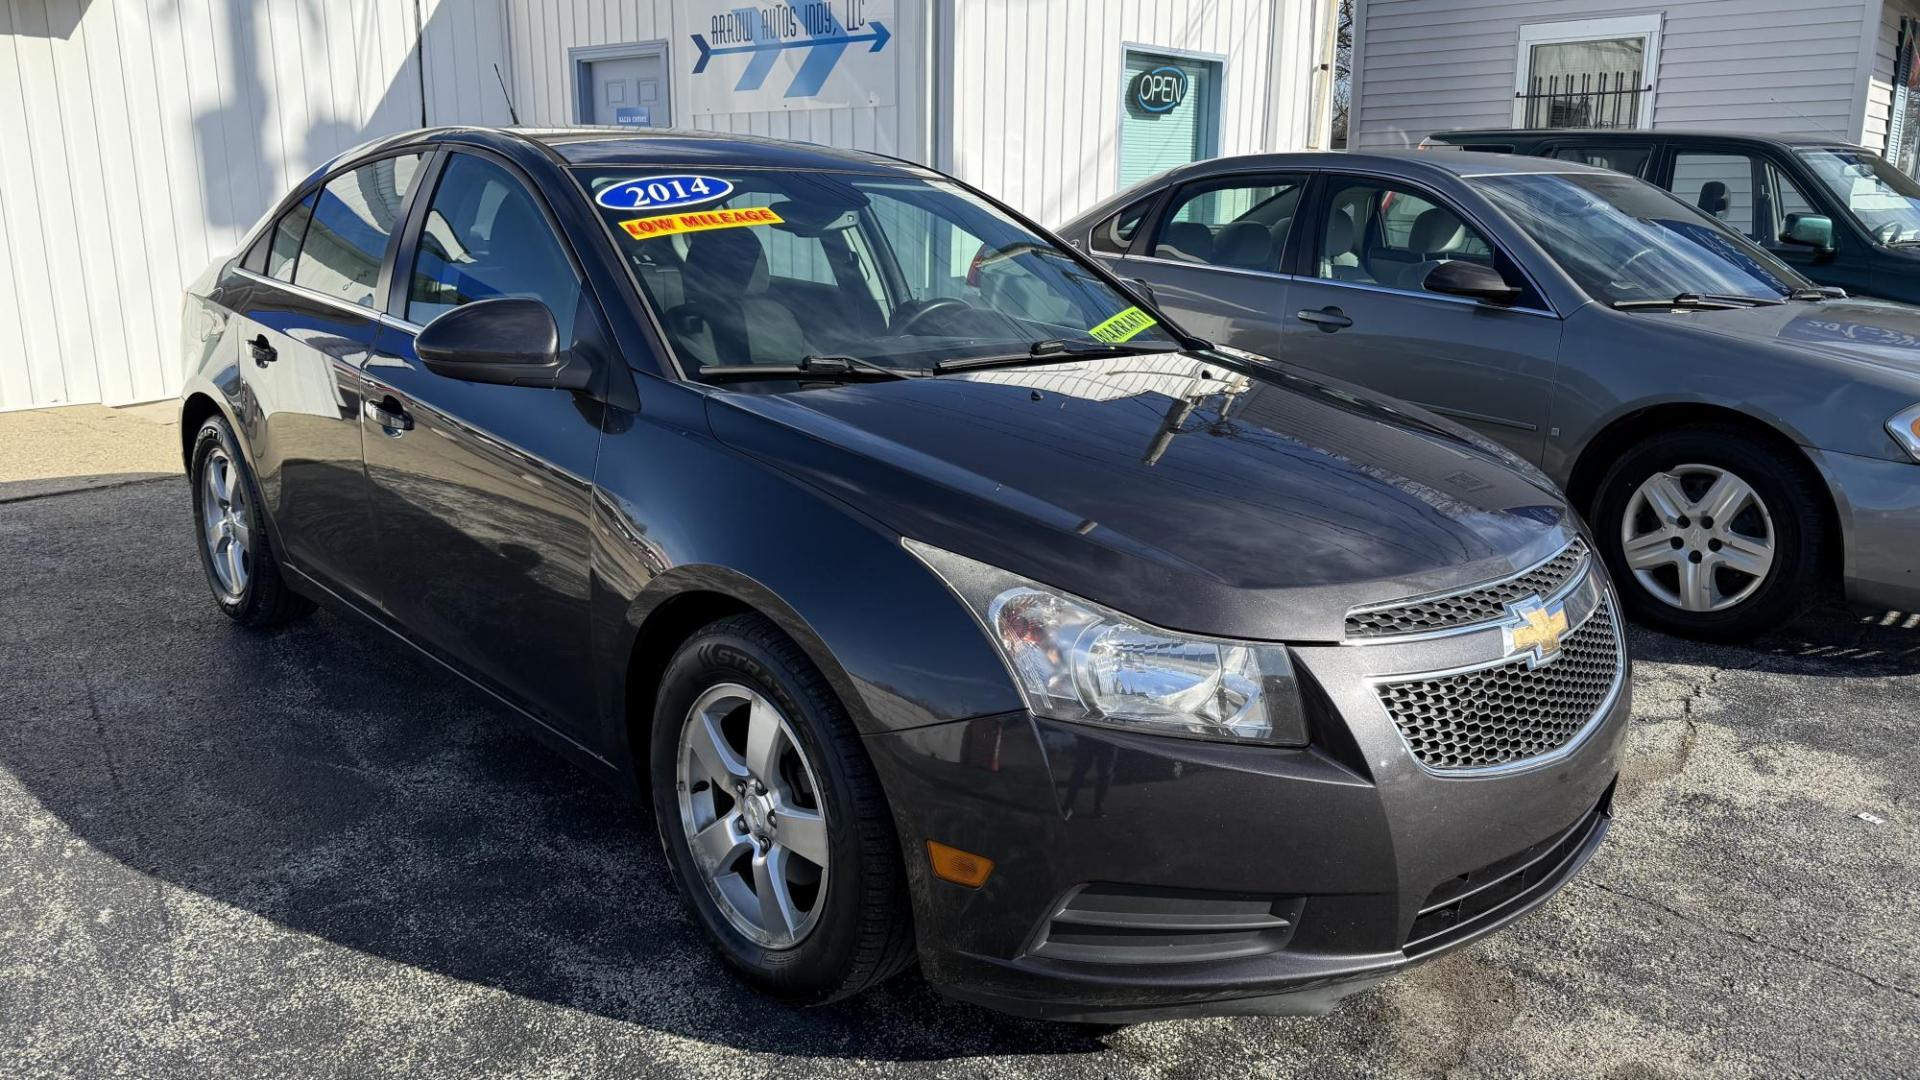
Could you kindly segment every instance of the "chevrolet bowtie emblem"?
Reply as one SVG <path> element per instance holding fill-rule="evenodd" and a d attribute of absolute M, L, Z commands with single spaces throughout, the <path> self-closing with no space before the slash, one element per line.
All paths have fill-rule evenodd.
<path fill-rule="evenodd" d="M 1539 600 L 1529 600 L 1513 608 L 1517 620 L 1505 628 L 1506 648 L 1508 655 L 1523 653 L 1529 654 L 1530 663 L 1536 665 L 1558 654 L 1562 637 L 1568 632 L 1569 621 L 1563 604 L 1550 610 Z"/>

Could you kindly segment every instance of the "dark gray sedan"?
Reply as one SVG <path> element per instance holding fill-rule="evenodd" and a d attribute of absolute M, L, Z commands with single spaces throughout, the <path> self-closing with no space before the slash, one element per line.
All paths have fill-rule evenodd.
<path fill-rule="evenodd" d="M 1920 308 L 1854 299 L 1815 286 L 1746 238 L 1666 192 L 1627 176 L 1563 162 L 1471 153 L 1278 155 L 1219 159 L 1172 171 L 1118 195 L 1061 229 L 1069 242 L 1146 284 L 1159 305 L 1200 335 L 1395 395 L 1462 422 L 1542 467 L 1588 517 L 1632 613 L 1663 629 L 1707 638 L 1748 636 L 1784 622 L 1834 585 L 1855 602 L 1910 611 L 1920 606 Z"/>

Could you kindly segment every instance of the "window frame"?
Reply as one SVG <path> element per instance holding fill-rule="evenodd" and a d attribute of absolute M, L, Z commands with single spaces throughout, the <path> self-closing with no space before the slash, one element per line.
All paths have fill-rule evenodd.
<path fill-rule="evenodd" d="M 1519 25 L 1517 38 L 1512 125 L 1517 128 L 1525 124 L 1527 102 L 1525 98 L 1531 78 L 1532 49 L 1538 45 L 1564 44 L 1638 37 L 1643 41 L 1642 85 L 1646 88 L 1641 98 L 1632 130 L 1652 130 L 1658 89 L 1659 49 L 1664 17 L 1659 13 L 1645 14 L 1607 18 L 1529 22 Z"/>
<path fill-rule="evenodd" d="M 1314 184 L 1318 170 L 1304 168 L 1295 170 L 1256 168 L 1213 173 L 1178 181 L 1159 190 L 1153 205 L 1137 230 L 1127 257 L 1169 266 L 1285 280 L 1294 277 L 1295 255 L 1301 233 L 1298 226 L 1300 210 L 1296 208 L 1294 222 L 1280 251 L 1276 253 L 1275 270 L 1262 270 L 1164 258 L 1150 254 L 1159 243 L 1161 233 L 1186 194 L 1196 188 L 1218 189 L 1237 186 L 1252 186 L 1262 178 L 1298 177 L 1301 188 L 1300 205 L 1308 205 L 1315 195 Z"/>
<path fill-rule="evenodd" d="M 470 154 L 501 169 L 517 182 L 532 200 L 579 281 L 583 301 L 593 305 L 595 316 L 604 320 L 604 308 L 574 244 L 546 197 L 525 171 L 509 159 L 485 147 L 467 143 L 448 142 L 439 144 L 437 153 L 417 185 L 400 230 L 395 232 L 400 242 L 392 247 L 382 281 L 388 287 L 379 311 L 383 320 L 397 329 L 416 335 L 425 325 L 407 319 L 408 288 L 393 287 L 402 278 L 410 275 L 418 255 L 418 241 L 433 199 L 454 154 Z"/>

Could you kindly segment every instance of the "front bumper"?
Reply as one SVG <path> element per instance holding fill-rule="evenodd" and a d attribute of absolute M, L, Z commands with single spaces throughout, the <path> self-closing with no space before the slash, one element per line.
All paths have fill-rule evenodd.
<path fill-rule="evenodd" d="M 1807 453 L 1827 481 L 1838 508 L 1843 537 L 1843 578 L 1847 599 L 1858 605 L 1909 612 L 1920 610 L 1920 530 L 1920 465 L 1810 448 Z"/>
<path fill-rule="evenodd" d="M 1538 764 L 1469 777 L 1435 775 L 1416 762 L 1364 678 L 1366 671 L 1396 670 L 1388 647 L 1298 649 L 1316 729 L 1316 746 L 1301 750 L 1233 746 L 1069 725 L 1017 712 L 870 738 L 868 744 L 894 807 L 912 884 L 922 966 L 932 984 L 957 997 L 1011 1012 L 1054 1019 L 1129 1022 L 1186 1015 L 1319 1013 L 1399 970 L 1479 938 L 1543 902 L 1579 869 L 1605 835 L 1629 702 L 1626 684 L 1566 752 Z M 987 884 L 971 890 L 932 878 L 923 852 L 931 839 L 995 859 Z"/>

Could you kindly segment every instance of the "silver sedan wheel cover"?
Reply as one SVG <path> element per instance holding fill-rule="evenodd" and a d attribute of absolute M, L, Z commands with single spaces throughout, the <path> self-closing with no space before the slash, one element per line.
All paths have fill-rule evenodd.
<path fill-rule="evenodd" d="M 1724 611 L 1748 599 L 1764 583 L 1776 560 L 1776 535 L 1769 511 L 1750 484 L 1726 468 L 1702 464 L 1684 464 L 1648 477 L 1631 495 L 1623 518 L 1620 537 L 1625 561 L 1642 588 L 1668 606 L 1695 613 Z"/>
<path fill-rule="evenodd" d="M 243 595 L 250 579 L 250 519 L 244 484 L 235 464 L 223 449 L 214 449 L 204 461 L 201 476 L 201 508 L 202 540 L 218 587 L 226 596 L 236 599 Z"/>
<path fill-rule="evenodd" d="M 812 931 L 826 903 L 829 859 L 827 827 L 816 775 L 783 715 L 768 699 L 743 685 L 728 683 L 709 688 L 690 706 L 679 741 L 677 779 L 680 819 L 697 874 L 732 928 L 759 945 L 777 950 L 794 948 Z"/>

